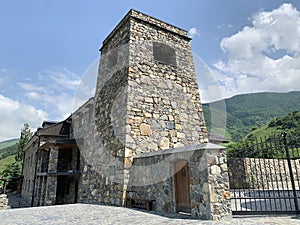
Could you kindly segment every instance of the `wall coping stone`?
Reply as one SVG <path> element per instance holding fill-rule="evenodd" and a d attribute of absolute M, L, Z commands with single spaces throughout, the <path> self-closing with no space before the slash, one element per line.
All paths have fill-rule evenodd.
<path fill-rule="evenodd" d="M 162 29 L 180 36 L 186 39 L 191 40 L 191 39 L 188 35 L 188 31 L 187 31 L 176 26 L 170 24 L 138 11 L 134 9 L 131 9 L 125 16 L 111 32 L 106 38 L 103 42 L 102 47 L 100 48 L 100 52 L 104 46 L 108 43 L 112 36 L 119 30 L 122 25 L 126 23 L 129 18 L 133 18 L 142 21 L 151 25 L 152 26 L 160 27 Z M 157 23 L 153 22 L 156 21 Z"/>
<path fill-rule="evenodd" d="M 226 149 L 225 147 L 211 143 L 202 143 L 204 144 L 200 144 L 187 146 L 176 148 L 167 149 L 165 150 L 155 151 L 143 153 L 140 154 L 135 156 L 134 159 L 137 158 L 143 158 L 156 156 L 163 155 L 178 153 L 186 152 L 190 152 L 200 150 L 222 150 Z"/>

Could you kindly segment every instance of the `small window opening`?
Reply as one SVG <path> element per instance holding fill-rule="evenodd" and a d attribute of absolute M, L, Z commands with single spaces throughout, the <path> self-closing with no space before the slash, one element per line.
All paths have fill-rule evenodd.
<path fill-rule="evenodd" d="M 166 44 L 157 42 L 154 42 L 153 45 L 153 52 L 154 60 L 155 60 L 168 65 L 172 65 L 176 66 L 177 65 L 176 60 L 176 52 L 173 48 Z"/>

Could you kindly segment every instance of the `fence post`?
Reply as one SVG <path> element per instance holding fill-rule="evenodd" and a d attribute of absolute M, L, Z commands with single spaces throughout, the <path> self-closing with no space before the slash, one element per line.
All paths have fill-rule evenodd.
<path fill-rule="evenodd" d="M 287 134 L 285 131 L 282 135 L 283 137 L 285 149 L 287 157 L 289 170 L 291 181 L 292 186 L 293 190 L 293 194 L 294 200 L 295 208 L 298 214 L 300 212 L 299 210 L 299 206 L 297 196 L 295 184 L 292 168 L 290 155 L 287 142 Z"/>

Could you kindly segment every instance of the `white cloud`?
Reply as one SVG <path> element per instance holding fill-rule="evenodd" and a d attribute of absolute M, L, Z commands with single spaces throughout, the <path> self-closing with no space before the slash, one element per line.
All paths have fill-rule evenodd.
<path fill-rule="evenodd" d="M 190 27 L 188 34 L 189 32 L 189 36 L 193 38 L 200 35 L 199 30 L 197 28 L 193 27 L 191 29 Z"/>
<path fill-rule="evenodd" d="M 36 75 L 37 79 L 32 78 L 27 79 L 21 76 L 17 76 L 15 72 L 11 71 L 11 72 L 13 75 L 3 88 L 8 87 L 12 87 L 9 89 L 4 89 L 6 94 L 0 95 L 0 120 L 1 124 L 0 133 L 0 141 L 5 139 L 18 137 L 21 129 L 24 123 L 28 123 L 31 127 L 35 129 L 41 125 L 44 120 L 52 120 L 57 121 L 62 120 L 69 116 L 73 111 L 73 104 L 77 87 L 81 84 L 81 80 L 79 76 L 64 68 L 61 69 L 49 70 Z M 7 73 L 10 71 L 4 71 Z M 16 87 L 18 88 L 16 92 Z"/>
<path fill-rule="evenodd" d="M 278 8 L 269 12 L 261 11 L 252 16 L 252 26 L 247 26 L 237 33 L 229 37 L 224 38 L 220 44 L 221 49 L 226 53 L 227 58 L 222 60 L 217 61 L 214 65 L 215 71 L 218 75 L 219 82 L 222 83 L 221 87 L 223 94 L 226 97 L 241 93 L 257 92 L 262 91 L 270 91 L 285 92 L 295 90 L 299 90 L 300 76 L 300 12 L 290 4 L 285 3 Z"/>
<path fill-rule="evenodd" d="M 29 92 L 25 93 L 26 96 L 31 99 L 39 99 L 40 97 L 38 93 L 36 92 Z"/>
<path fill-rule="evenodd" d="M 33 130 L 40 126 L 44 119 L 48 117 L 47 113 L 42 110 L 37 109 L 30 105 L 23 104 L 10 98 L 0 95 L 0 122 L 1 126 L 0 127 L 0 141 L 19 137 L 21 129 L 25 123 L 28 123 Z"/>
<path fill-rule="evenodd" d="M 19 83 L 18 83 L 21 88 L 25 91 L 34 91 L 43 92 L 45 91 L 45 87 L 40 86 L 30 83 L 25 83 L 21 82 Z"/>
<path fill-rule="evenodd" d="M 60 120 L 64 119 L 68 116 L 73 112 L 73 104 L 77 88 L 82 84 L 81 79 L 79 76 L 65 68 L 54 70 L 48 70 L 42 73 L 38 73 L 38 79 L 34 80 L 35 81 L 30 80 L 25 82 L 19 82 L 19 85 L 24 93 L 27 101 L 33 104 L 41 106 L 44 110 L 48 112 L 49 120 Z"/>
<path fill-rule="evenodd" d="M 61 94 L 53 95 L 43 95 L 42 98 L 45 104 L 47 104 L 49 109 L 49 105 L 53 109 L 49 112 L 52 113 L 54 112 L 52 111 L 56 111 L 55 118 L 54 116 L 53 120 L 61 120 L 65 119 L 73 112 L 73 108 L 74 96 L 67 93 L 59 93 Z"/>
<path fill-rule="evenodd" d="M 67 89 L 74 90 L 81 84 L 81 80 L 79 76 L 65 68 L 62 68 L 62 69 L 54 71 L 46 71 L 46 72 L 51 79 L 52 79 L 55 84 L 55 85 L 66 88 Z"/>
<path fill-rule="evenodd" d="M 35 129 L 41 125 L 44 120 L 59 121 L 68 117 L 77 107 L 78 102 L 83 103 L 89 98 L 94 95 L 95 85 L 98 69 L 99 58 L 93 65 L 92 69 L 92 79 L 89 75 L 83 78 L 65 68 L 61 68 L 49 70 L 25 77 L 21 75 L 23 72 L 18 69 L 8 70 L 0 67 L 0 125 L 0 141 L 6 139 L 18 137 L 21 129 L 24 123 L 29 123 L 31 127 Z"/>

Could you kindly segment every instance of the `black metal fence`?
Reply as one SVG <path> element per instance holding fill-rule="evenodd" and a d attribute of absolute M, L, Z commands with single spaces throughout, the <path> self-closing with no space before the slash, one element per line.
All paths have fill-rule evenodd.
<path fill-rule="evenodd" d="M 228 166 L 231 191 L 231 201 L 233 214 L 256 214 L 279 213 L 299 213 L 300 197 L 300 155 L 299 138 L 293 138 L 289 137 L 285 134 L 249 142 L 232 149 L 228 153 Z"/>

